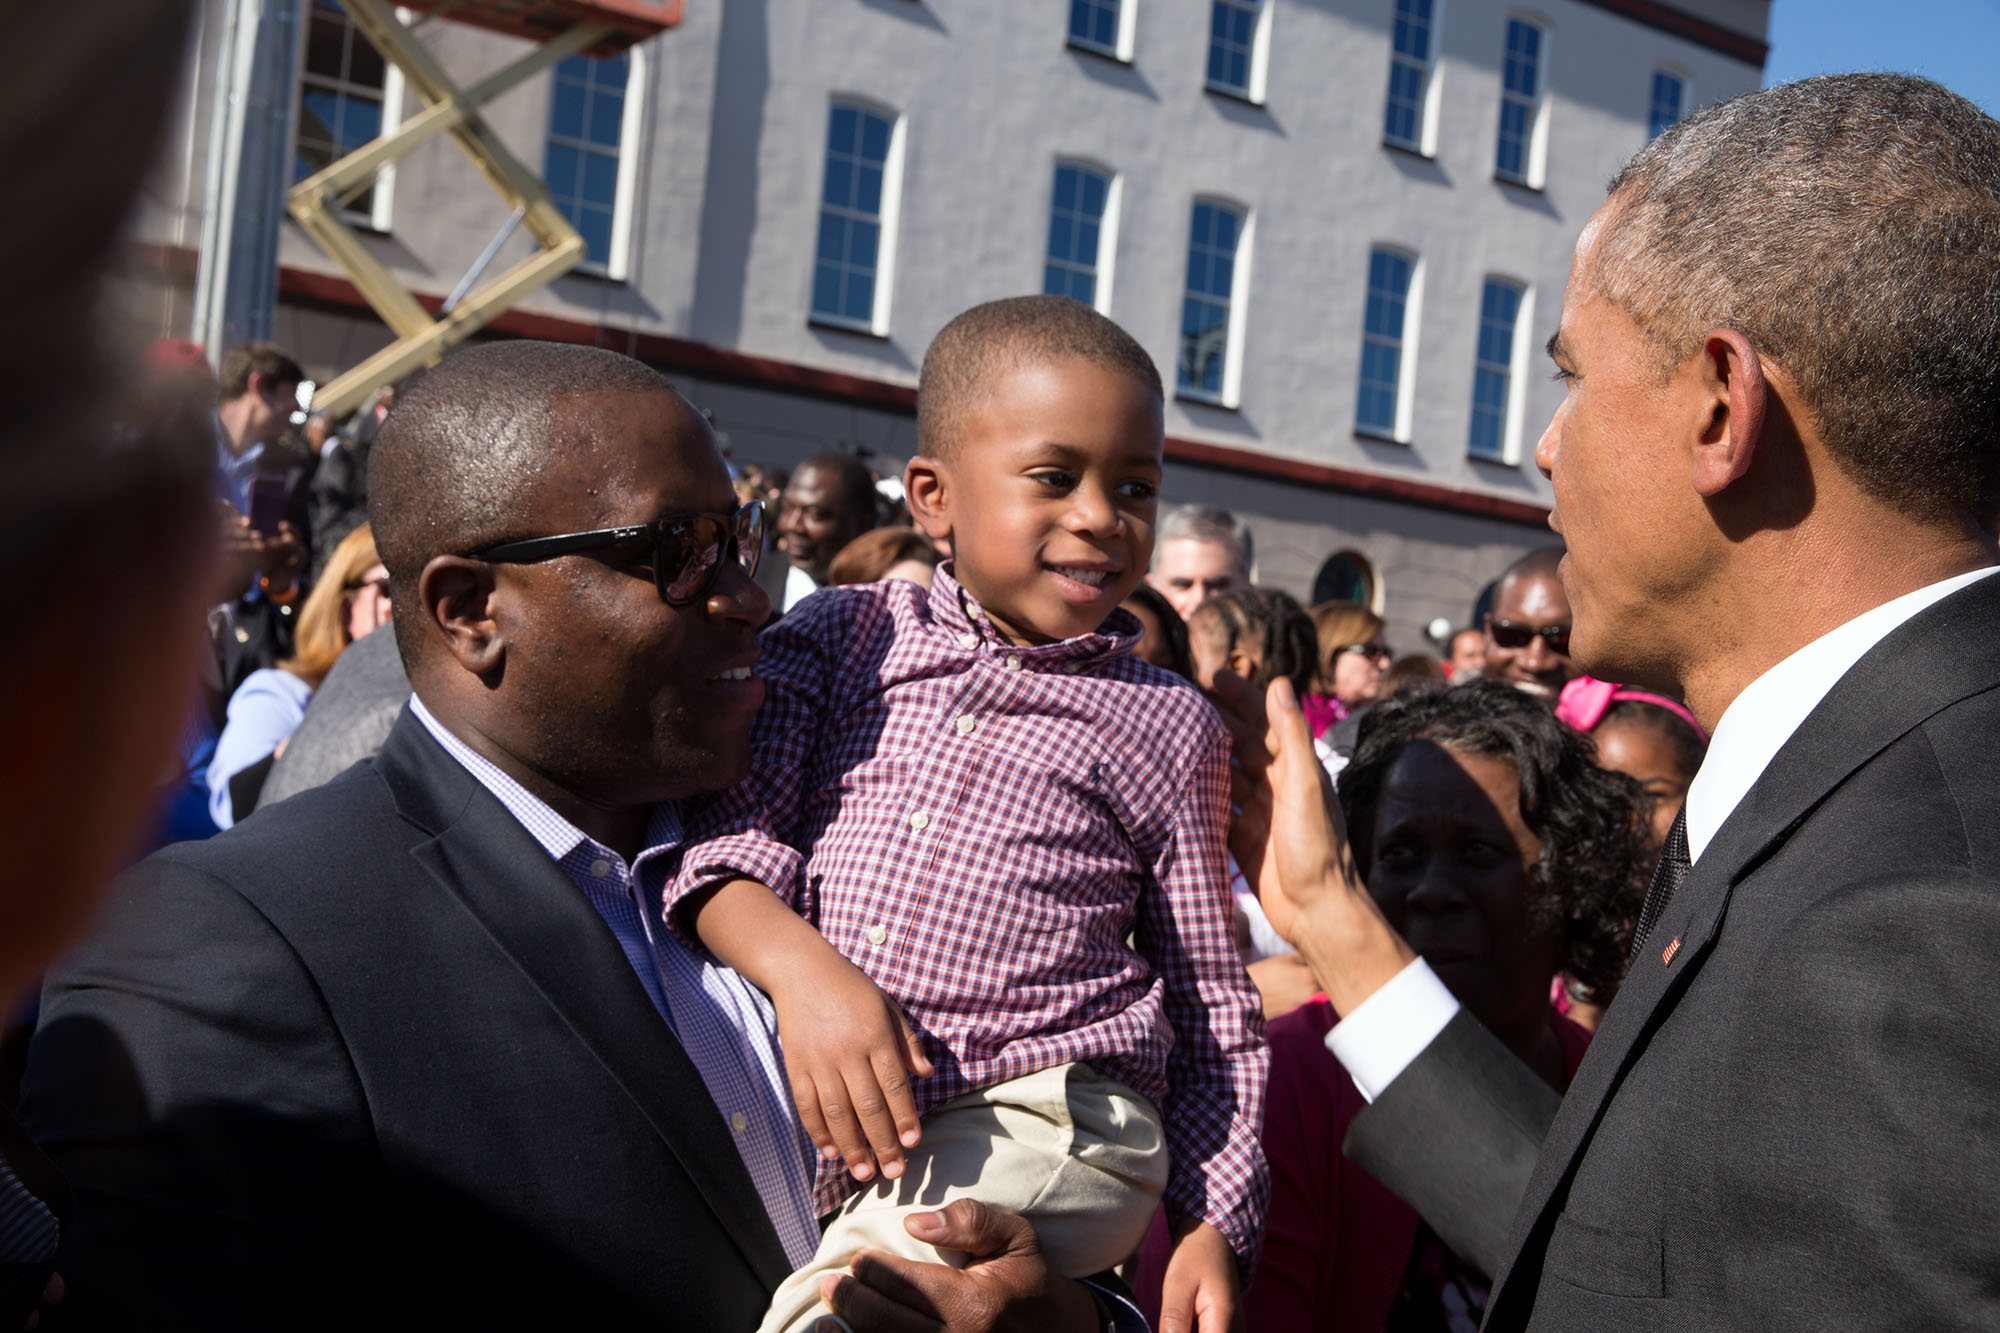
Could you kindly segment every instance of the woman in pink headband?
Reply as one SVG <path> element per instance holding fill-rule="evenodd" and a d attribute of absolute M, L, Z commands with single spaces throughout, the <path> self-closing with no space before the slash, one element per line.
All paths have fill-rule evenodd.
<path fill-rule="evenodd" d="M 1652 802 L 1651 813 L 1656 846 L 1664 841 L 1706 752 L 1707 736 L 1690 711 L 1681 703 L 1652 692 L 1582 676 L 1568 682 L 1561 691 L 1555 716 L 1594 738 L 1602 767 L 1627 774 L 1642 785 Z"/>
<path fill-rule="evenodd" d="M 1685 800 L 1690 785 L 1705 755 L 1707 736 L 1686 706 L 1662 695 L 1585 676 L 1570 680 L 1562 690 L 1554 713 L 1561 720 L 1594 738 L 1601 767 L 1628 775 L 1641 786 L 1650 801 L 1650 817 L 1655 855 Z M 1569 1018 L 1591 1028 L 1608 997 L 1587 994 L 1566 985 L 1556 1004 Z"/>

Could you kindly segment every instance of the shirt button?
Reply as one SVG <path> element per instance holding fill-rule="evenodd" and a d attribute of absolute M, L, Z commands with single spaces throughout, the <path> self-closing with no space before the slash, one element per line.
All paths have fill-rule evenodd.
<path fill-rule="evenodd" d="M 908 823 L 912 829 L 920 831 L 928 827 L 929 820 L 928 815 L 920 810 L 911 813 L 908 817 Z"/>
<path fill-rule="evenodd" d="M 961 646 L 968 648 L 976 647 L 980 641 L 977 633 L 967 632 L 961 634 L 958 639 Z"/>
<path fill-rule="evenodd" d="M 739 1134 L 745 1132 L 748 1123 L 746 1115 L 740 1111 L 733 1113 L 730 1117 L 730 1124 L 733 1131 Z"/>
<path fill-rule="evenodd" d="M 970 734 L 977 726 L 976 720 L 971 715 L 961 715 L 956 720 L 956 729 L 962 735 Z"/>
<path fill-rule="evenodd" d="M 869 942 L 873 945 L 880 946 L 886 942 L 889 933 L 884 927 L 877 925 L 869 928 L 866 934 Z"/>
<path fill-rule="evenodd" d="M 1006 669 L 1012 671 L 1021 669 L 1022 661 L 1018 655 L 1011 654 L 1006 657 L 1004 664 Z"/>
<path fill-rule="evenodd" d="M 605 878 L 610 872 L 611 866 L 608 860 L 600 858 L 593 861 L 589 868 L 591 876 L 598 878 Z"/>

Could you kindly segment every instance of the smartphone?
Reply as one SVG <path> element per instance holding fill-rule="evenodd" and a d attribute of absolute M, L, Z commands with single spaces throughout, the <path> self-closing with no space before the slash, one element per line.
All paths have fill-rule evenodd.
<path fill-rule="evenodd" d="M 285 502 L 285 480 L 280 476 L 256 476 L 251 479 L 248 496 L 248 517 L 251 527 L 257 532 L 267 537 L 275 537 L 284 518 Z"/>

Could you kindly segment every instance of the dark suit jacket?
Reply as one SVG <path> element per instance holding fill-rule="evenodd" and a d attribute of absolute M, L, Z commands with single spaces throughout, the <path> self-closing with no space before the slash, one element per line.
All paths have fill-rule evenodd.
<path fill-rule="evenodd" d="M 78 1209 L 61 1258 L 69 1326 L 122 1329 L 595 1328 L 751 1330 L 789 1266 L 719 1113 L 598 914 L 507 811 L 405 714 L 377 759 L 211 840 L 163 850 L 131 874 L 97 934 L 51 979 L 23 1090 L 22 1120 L 70 1179 Z"/>
<path fill-rule="evenodd" d="M 5 1108 L 0 1106 L 0 1155 L 17 1180 L 55 1215 L 59 1227 L 68 1227 L 70 1214 L 68 1189 L 59 1173 L 35 1147 Z M 34 1263 L 11 1261 L 0 1255 L 0 1330 L 19 1330 L 39 1305 L 41 1296 L 56 1265 L 52 1262 Z"/>
<path fill-rule="evenodd" d="M 1644 946 L 1550 1128 L 1506 1242 L 1486 1327 L 1587 1330 L 2000 1327 L 2000 908 L 2000 575 L 1948 596 L 1888 636 L 1834 687 L 1719 830 Z M 1400 1194 L 1436 1199 L 1440 1174 L 1465 1170 L 1464 1153 L 1499 1163 L 1533 1135 L 1536 1112 L 1481 1116 L 1466 1107 L 1525 1104 L 1499 1088 L 1479 1047 L 1455 1022 L 1357 1123 L 1350 1145 Z M 1383 1129 L 1387 1118 L 1434 1131 L 1427 1139 Z M 1404 1078 L 1417 1096 L 1391 1102 Z"/>

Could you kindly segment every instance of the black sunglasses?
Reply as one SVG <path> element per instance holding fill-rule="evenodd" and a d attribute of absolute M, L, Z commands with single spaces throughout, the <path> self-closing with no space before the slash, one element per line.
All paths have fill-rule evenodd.
<path fill-rule="evenodd" d="M 1527 647 L 1536 636 L 1543 638 L 1550 652 L 1559 655 L 1567 656 L 1571 629 L 1570 625 L 1558 624 L 1535 628 L 1515 621 L 1488 618 L 1488 631 L 1495 645 L 1510 650 L 1519 650 Z"/>
<path fill-rule="evenodd" d="M 735 560 L 747 575 L 754 575 L 762 552 L 764 529 L 764 506 L 754 499 L 729 514 L 695 512 L 675 514 L 642 524 L 505 542 L 475 553 L 470 558 L 490 563 L 534 563 L 563 555 L 650 540 L 655 585 L 664 604 L 681 608 L 704 600 L 712 592 L 727 555 Z"/>
<path fill-rule="evenodd" d="M 1333 656 L 1338 656 L 1351 653 L 1360 655 L 1371 660 L 1379 660 L 1393 658 L 1393 652 L 1387 644 L 1377 642 L 1346 644 L 1334 650 Z"/>

